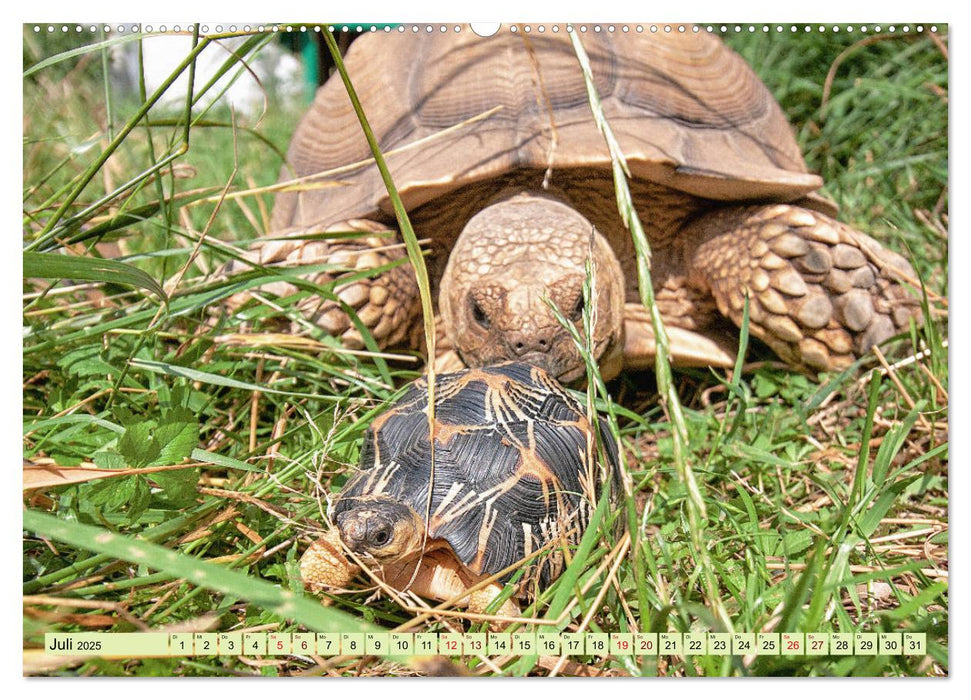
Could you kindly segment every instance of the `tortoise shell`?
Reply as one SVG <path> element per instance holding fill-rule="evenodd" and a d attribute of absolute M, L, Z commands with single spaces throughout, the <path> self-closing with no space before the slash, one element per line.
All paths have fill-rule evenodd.
<path fill-rule="evenodd" d="M 428 385 L 424 379 L 414 382 L 388 412 L 378 417 L 367 430 L 360 461 L 360 471 L 351 478 L 331 508 L 333 521 L 361 500 L 381 494 L 413 508 L 426 523 L 430 547 L 444 540 L 465 567 L 476 575 L 491 575 L 507 568 L 561 537 L 574 544 L 579 541 L 595 506 L 601 480 L 597 461 L 587 456 L 597 454 L 594 431 L 579 403 L 541 368 L 520 363 L 509 363 L 437 376 L 435 392 L 435 444 L 433 469 L 428 417 Z M 619 483 L 617 445 L 602 423 L 600 433 L 607 456 L 611 494 L 615 494 Z M 553 546 L 551 555 L 538 557 L 539 583 L 544 586 L 559 574 L 563 559 Z"/>
<path fill-rule="evenodd" d="M 611 189 L 611 160 L 592 116 L 583 74 L 566 32 L 523 35 L 505 29 L 486 39 L 465 28 L 460 32 L 418 36 L 402 33 L 365 35 L 353 43 L 344 62 L 404 204 L 409 211 L 448 194 L 448 206 L 457 211 L 482 206 L 483 191 L 469 185 L 500 180 L 509 173 L 556 171 L 552 181 L 563 181 L 571 172 Z M 809 173 L 781 108 L 745 61 L 714 36 L 702 31 L 681 33 L 589 33 L 581 36 L 604 111 L 630 167 L 636 198 L 638 180 L 710 200 L 794 201 L 821 187 L 820 177 Z M 293 137 L 281 180 L 321 174 L 329 186 L 279 193 L 272 217 L 272 229 L 328 224 L 352 218 L 392 219 L 393 209 L 342 81 L 332 78 L 320 90 Z"/>

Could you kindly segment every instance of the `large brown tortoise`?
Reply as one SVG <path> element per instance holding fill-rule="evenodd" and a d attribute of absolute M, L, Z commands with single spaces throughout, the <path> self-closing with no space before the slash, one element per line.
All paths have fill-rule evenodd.
<path fill-rule="evenodd" d="M 635 248 L 618 212 L 608 150 L 594 121 L 580 65 L 566 32 L 523 35 L 505 29 L 486 39 L 468 30 L 423 36 L 400 34 L 364 36 L 351 45 L 345 64 L 418 237 L 431 240 L 428 264 L 444 332 L 439 367 L 482 366 L 509 359 L 534 363 L 566 383 L 583 378 L 584 364 L 572 338 L 555 317 L 550 301 L 575 323 L 581 318 L 585 260 L 591 259 L 596 276 L 594 343 L 604 377 L 653 363 L 655 344 L 650 318 L 638 301 Z M 782 110 L 745 61 L 707 32 L 638 32 L 582 35 L 604 112 L 630 167 L 632 197 L 652 247 L 652 278 L 675 364 L 729 366 L 735 361 L 735 339 L 748 296 L 751 332 L 791 366 L 808 371 L 842 368 L 919 317 L 913 270 L 904 258 L 833 218 L 836 206 L 814 193 L 823 182 L 808 171 Z M 351 272 L 374 268 L 404 256 L 391 203 L 342 82 L 335 75 L 321 89 L 293 137 L 281 181 L 300 178 L 300 185 L 278 195 L 272 217 L 273 238 L 258 243 L 249 256 L 267 266 L 328 262 Z M 381 347 L 417 345 L 421 327 L 418 291 L 412 269 L 407 263 L 370 278 L 337 284 L 337 296 L 356 313 Z M 362 337 L 339 304 L 315 295 L 300 304 L 304 315 L 349 346 L 362 347 Z M 359 231 L 357 239 L 293 240 L 320 231 Z M 281 282 L 270 289 L 282 294 L 296 290 Z"/>
<path fill-rule="evenodd" d="M 412 384 L 397 403 L 369 425 L 361 453 L 360 466 L 330 507 L 333 528 L 310 546 L 301 559 L 301 578 L 312 591 L 346 587 L 365 565 L 383 582 L 395 588 L 469 608 L 474 613 L 484 613 L 502 591 L 504 583 L 516 578 L 513 597 L 495 605 L 500 616 L 518 615 L 516 599 L 530 596 L 537 584 L 542 589 L 560 574 L 564 565 L 564 547 L 578 544 L 601 494 L 614 501 L 620 493 L 617 446 L 601 420 L 604 459 L 600 460 L 596 432 L 579 404 L 541 368 L 523 363 L 503 363 L 492 366 L 439 375 L 435 388 L 434 463 L 431 448 L 428 385 L 424 379 Z"/>

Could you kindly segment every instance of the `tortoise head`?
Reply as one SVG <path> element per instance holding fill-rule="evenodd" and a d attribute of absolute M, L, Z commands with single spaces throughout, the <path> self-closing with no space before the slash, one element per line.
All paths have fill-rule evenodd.
<path fill-rule="evenodd" d="M 559 322 L 550 306 L 550 301 L 582 333 L 583 287 L 588 259 L 596 279 L 592 295 L 594 317 L 593 340 L 595 354 L 607 378 L 619 372 L 623 342 L 624 282 L 622 268 L 605 237 L 583 216 L 569 205 L 548 196 L 526 193 L 508 197 L 485 207 L 469 220 L 452 249 L 441 283 L 439 307 L 452 344 L 468 367 L 479 367 L 510 360 L 538 365 L 562 382 L 576 382 L 585 376 L 585 364 L 567 328 Z"/>
<path fill-rule="evenodd" d="M 359 555 L 368 555 L 381 564 L 391 563 L 419 553 L 422 545 L 424 523 L 418 514 L 409 506 L 387 497 L 376 496 L 365 498 L 353 498 L 350 507 L 340 510 L 336 516 L 336 524 L 342 541 L 347 548 Z"/>

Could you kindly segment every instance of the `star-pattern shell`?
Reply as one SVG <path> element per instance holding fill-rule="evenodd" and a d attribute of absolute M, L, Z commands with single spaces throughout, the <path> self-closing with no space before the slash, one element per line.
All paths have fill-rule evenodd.
<path fill-rule="evenodd" d="M 359 498 L 381 495 L 403 502 L 427 519 L 429 540 L 445 540 L 458 558 L 472 573 L 489 575 L 503 570 L 554 541 L 578 542 L 597 500 L 603 476 L 598 465 L 595 432 L 579 404 L 542 369 L 519 363 L 505 364 L 441 375 L 436 380 L 434 471 L 432 465 L 428 418 L 428 387 L 424 380 L 417 381 L 388 412 L 378 417 L 367 430 L 360 464 L 361 470 L 350 480 L 335 503 L 332 518 L 352 507 Z M 619 481 L 616 444 L 603 423 L 600 432 L 604 447 L 607 485 L 615 494 Z M 536 557 L 541 585 L 555 578 L 562 564 L 561 547 L 553 546 L 550 555 Z"/>

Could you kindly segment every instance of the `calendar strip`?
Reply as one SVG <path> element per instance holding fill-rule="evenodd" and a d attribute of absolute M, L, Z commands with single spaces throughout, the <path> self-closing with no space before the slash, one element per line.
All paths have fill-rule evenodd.
<path fill-rule="evenodd" d="M 283 632 L 253 633 L 51 633 L 45 634 L 45 651 L 52 655 L 130 658 L 136 657 L 295 656 L 423 656 L 427 655 L 464 656 L 528 656 L 532 655 L 592 657 L 655 656 L 841 656 L 922 656 L 927 654 L 926 633 L 905 632 L 855 633 L 724 633 L 702 631 L 681 633 L 570 633 L 516 631 L 511 633 L 416 633 L 406 632 L 338 633 Z"/>

